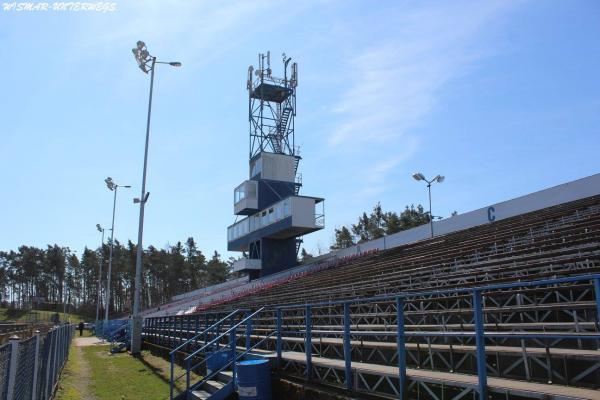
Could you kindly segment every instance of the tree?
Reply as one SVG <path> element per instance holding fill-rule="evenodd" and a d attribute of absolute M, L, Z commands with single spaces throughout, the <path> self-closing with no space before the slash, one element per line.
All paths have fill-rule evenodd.
<path fill-rule="evenodd" d="M 305 248 L 302 248 L 301 253 L 301 260 L 302 262 L 306 262 L 314 258 L 315 257 L 311 254 L 307 252 Z"/>
<path fill-rule="evenodd" d="M 355 244 L 354 238 L 352 234 L 348 228 L 344 226 L 339 229 L 335 229 L 335 242 L 330 248 L 333 250 L 341 249 L 349 247 Z"/>
<path fill-rule="evenodd" d="M 352 224 L 350 230 L 345 226 L 339 229 L 335 229 L 335 242 L 329 247 L 333 250 L 345 248 L 356 244 L 376 239 L 424 224 L 429 223 L 430 218 L 429 213 L 425 212 L 422 205 L 414 206 L 406 206 L 400 215 L 392 211 L 388 212 L 384 212 L 379 202 L 374 206 L 370 216 L 363 212 L 356 224 Z"/>
<path fill-rule="evenodd" d="M 221 283 L 225 281 L 229 273 L 229 267 L 227 263 L 222 261 L 218 252 L 215 251 L 211 260 L 207 263 L 208 285 L 211 285 Z"/>

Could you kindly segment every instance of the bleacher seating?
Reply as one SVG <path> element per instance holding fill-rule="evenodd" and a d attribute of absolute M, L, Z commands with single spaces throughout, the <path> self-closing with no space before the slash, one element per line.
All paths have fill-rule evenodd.
<path fill-rule="evenodd" d="M 246 333 L 252 344 L 265 339 L 257 350 L 272 354 L 276 349 L 276 336 L 267 336 L 278 328 L 282 336 L 282 361 L 277 372 L 288 379 L 307 379 L 322 384 L 345 388 L 349 384 L 344 375 L 344 359 L 352 358 L 352 391 L 382 398 L 398 398 L 398 309 L 394 295 L 407 295 L 403 308 L 407 360 L 408 398 L 428 399 L 459 398 L 477 391 L 477 351 L 474 294 L 464 289 L 492 286 L 482 292 L 483 325 L 489 391 L 493 398 L 600 398 L 600 321 L 599 280 L 594 278 L 516 287 L 510 283 L 587 276 L 600 273 L 600 196 L 595 196 L 382 251 L 290 280 L 263 290 L 204 307 L 202 314 L 146 319 L 145 345 L 172 348 L 188 339 L 216 318 L 236 309 L 256 310 L 265 307 Z M 238 346 L 244 346 L 244 332 L 240 329 Z M 346 333 L 350 339 L 350 350 L 344 347 Z M 347 311 L 349 332 L 345 331 L 344 316 Z M 341 300 L 353 300 L 344 306 Z M 278 306 L 281 326 L 277 322 Z"/>

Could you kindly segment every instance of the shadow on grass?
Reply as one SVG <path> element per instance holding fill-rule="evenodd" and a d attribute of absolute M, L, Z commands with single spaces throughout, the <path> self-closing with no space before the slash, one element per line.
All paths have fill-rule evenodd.
<path fill-rule="evenodd" d="M 162 380 L 168 384 L 170 384 L 170 370 L 167 375 L 167 373 L 165 373 L 164 368 L 158 367 L 153 365 L 146 360 L 143 355 L 140 354 L 133 356 L 138 360 L 147 368 L 156 375 Z M 140 370 L 137 372 L 143 372 L 146 370 Z"/>
<path fill-rule="evenodd" d="M 153 354 L 153 353 L 149 351 L 145 354 L 148 354 L 147 358 L 160 360 L 159 362 L 166 364 L 162 367 L 154 364 L 144 357 L 144 353 L 134 356 L 138 360 L 153 373 L 170 386 L 170 361 L 169 361 L 158 355 Z M 179 394 L 185 391 L 185 379 L 180 379 L 185 377 L 183 370 L 177 366 L 174 372 L 174 378 L 176 379 L 175 388 L 175 393 Z M 192 384 L 196 382 L 202 378 L 202 376 L 192 372 L 190 376 Z M 139 370 L 139 372 L 143 372 L 146 370 Z"/>

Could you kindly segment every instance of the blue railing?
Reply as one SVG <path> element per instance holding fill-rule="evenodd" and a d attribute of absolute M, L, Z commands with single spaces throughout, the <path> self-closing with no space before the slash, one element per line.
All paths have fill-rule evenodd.
<path fill-rule="evenodd" d="M 235 362 L 233 361 L 238 360 L 236 342 L 237 344 L 237 328 L 242 325 L 246 324 L 246 353 L 249 349 L 251 330 L 247 329 L 251 324 L 252 318 L 264 311 L 264 307 L 247 316 L 238 323 L 233 325 L 227 330 L 210 341 L 200 348 L 188 355 L 184 360 L 186 367 L 186 393 L 200 386 L 205 382 L 230 365 L 232 365 L 235 374 Z M 223 345 L 228 353 L 226 364 L 217 371 L 213 371 L 198 382 L 192 385 L 190 383 L 190 374 L 200 366 L 207 363 L 207 361 L 219 353 L 219 343 L 225 336 L 229 338 L 227 343 Z M 195 365 L 191 365 L 193 358 L 196 357 L 207 349 L 209 349 L 213 346 L 216 346 L 216 350 Z"/>
<path fill-rule="evenodd" d="M 278 363 L 281 366 L 282 352 L 282 313 L 288 309 L 304 309 L 304 340 L 306 371 L 306 378 L 310 380 L 312 367 L 312 308 L 319 307 L 343 306 L 343 346 L 345 378 L 345 388 L 352 390 L 352 367 L 350 334 L 350 305 L 387 301 L 396 301 L 396 332 L 353 332 L 352 336 L 396 336 L 399 388 L 400 399 L 407 399 L 406 356 L 405 337 L 474 337 L 477 363 L 478 387 L 479 400 L 487 400 L 487 377 L 485 353 L 485 338 L 551 339 L 600 340 L 600 274 L 499 284 L 469 288 L 462 288 L 443 290 L 433 290 L 336 301 L 321 302 L 309 304 L 295 304 L 276 307 L 276 351 Z M 512 332 L 508 333 L 484 331 L 484 310 L 482 301 L 484 292 L 573 283 L 591 280 L 595 294 L 595 304 L 597 333 L 558 333 Z M 474 332 L 407 332 L 404 328 L 404 302 L 409 299 L 447 296 L 451 294 L 468 295 L 472 297 L 472 311 L 474 318 Z"/>
<path fill-rule="evenodd" d="M 130 323 L 130 319 L 113 319 L 115 320 L 102 321 L 98 321 L 95 325 L 95 333 L 97 337 L 104 339 L 108 341 L 119 331 L 123 329 L 123 327 Z"/>
<path fill-rule="evenodd" d="M 207 339 L 208 335 L 212 332 L 217 336 L 221 326 L 224 322 L 238 314 L 241 310 L 237 309 L 197 334 L 187 340 L 186 341 L 169 352 L 170 360 L 170 399 L 173 400 L 174 389 L 175 383 L 185 375 L 187 381 L 186 386 L 189 387 L 189 382 L 190 376 L 189 371 L 177 377 L 174 377 L 175 356 L 177 352 L 193 343 L 196 343 L 203 336 L 205 345 L 202 348 L 206 347 Z"/>

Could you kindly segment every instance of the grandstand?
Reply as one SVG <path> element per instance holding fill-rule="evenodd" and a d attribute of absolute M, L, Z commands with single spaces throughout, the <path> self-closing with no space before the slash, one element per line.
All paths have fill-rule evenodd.
<path fill-rule="evenodd" d="M 189 372 L 201 370 L 216 348 L 236 349 L 236 358 L 262 356 L 271 358 L 282 389 L 286 383 L 298 381 L 323 391 L 336 390 L 354 397 L 429 399 L 491 398 L 600 399 L 600 174 L 473 212 L 489 217 L 492 208 L 494 218 L 478 225 L 469 213 L 446 220 L 446 233 L 440 234 L 442 224 L 436 228 L 437 236 L 415 240 L 387 237 L 394 247 L 379 249 L 368 242 L 357 248 L 331 255 L 318 263 L 291 270 L 266 282 L 249 282 L 255 288 L 228 292 L 222 298 L 197 305 L 189 314 L 146 318 L 143 338 L 147 347 L 169 349 L 173 362 L 182 362 Z M 188 382 L 189 392 L 206 399 L 232 387 L 228 370 L 232 364 L 216 375 L 197 382 Z M 397 234 L 406 238 L 418 237 L 418 231 Z M 451 222 L 457 229 L 447 228 Z"/>

